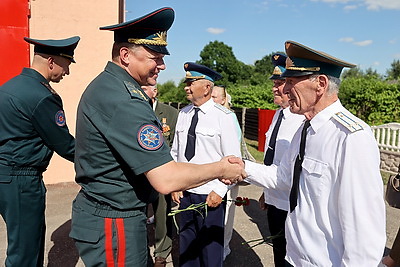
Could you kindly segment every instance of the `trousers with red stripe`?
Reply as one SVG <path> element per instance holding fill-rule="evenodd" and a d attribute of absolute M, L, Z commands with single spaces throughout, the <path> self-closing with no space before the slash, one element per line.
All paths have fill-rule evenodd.
<path fill-rule="evenodd" d="M 147 244 L 146 215 L 143 209 L 131 211 L 123 213 L 112 210 L 107 206 L 96 203 L 92 203 L 82 195 L 78 194 L 77 198 L 74 200 L 72 212 L 72 220 L 70 237 L 74 239 L 77 249 L 82 260 L 86 266 L 93 266 L 122 267 L 126 266 L 139 267 L 146 266 L 148 253 Z M 114 215 L 121 215 L 119 217 Z"/>

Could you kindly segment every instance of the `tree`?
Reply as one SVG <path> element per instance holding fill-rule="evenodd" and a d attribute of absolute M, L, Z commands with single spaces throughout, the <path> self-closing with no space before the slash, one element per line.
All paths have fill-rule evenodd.
<path fill-rule="evenodd" d="M 339 94 L 342 104 L 351 112 L 369 124 L 374 125 L 396 121 L 400 121 L 400 84 L 390 84 L 374 76 L 365 76 L 363 77 L 353 77 L 343 80 Z"/>
<path fill-rule="evenodd" d="M 388 79 L 392 79 L 397 80 L 400 78 L 400 60 L 394 60 L 391 64 L 391 68 L 388 70 L 387 71 Z"/>
<path fill-rule="evenodd" d="M 261 60 L 256 60 L 254 64 L 254 71 L 251 76 L 250 79 L 250 84 L 253 85 L 258 85 L 265 84 L 271 75 L 274 69 L 274 66 L 271 61 L 271 58 L 273 54 L 277 53 L 286 54 L 283 52 L 273 52 L 260 59 Z"/>
<path fill-rule="evenodd" d="M 182 103 L 186 103 L 190 102 L 186 99 L 186 94 L 184 90 L 183 91 L 183 86 L 179 87 L 177 87 L 173 81 L 167 81 L 166 83 L 160 84 L 157 85 L 158 93 L 158 97 L 161 102 L 167 102 Z"/>
<path fill-rule="evenodd" d="M 214 41 L 206 45 L 200 53 L 201 58 L 197 63 L 204 65 L 222 74 L 223 78 L 217 83 L 226 84 L 234 84 L 242 82 L 248 80 L 253 70 L 252 66 L 249 66 L 240 61 L 237 60 L 231 48 L 222 42 Z"/>

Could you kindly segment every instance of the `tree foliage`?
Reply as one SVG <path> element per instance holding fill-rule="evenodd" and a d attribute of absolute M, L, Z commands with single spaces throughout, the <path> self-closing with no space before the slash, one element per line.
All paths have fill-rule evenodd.
<path fill-rule="evenodd" d="M 366 122 L 372 125 L 378 125 L 383 123 L 387 123 L 395 121 L 400 121 L 400 83 L 394 83 L 390 84 L 373 76 L 365 76 L 363 77 L 351 77 L 343 80 L 340 90 L 339 96 L 343 105 L 354 114 Z"/>
<path fill-rule="evenodd" d="M 240 83 L 248 79 L 253 71 L 253 67 L 245 64 L 241 61 L 237 60 L 233 52 L 232 48 L 226 45 L 223 42 L 215 41 L 211 42 L 204 47 L 200 54 L 200 59 L 197 63 L 204 65 L 211 68 L 216 71 L 222 74 L 223 77 L 219 83 L 224 84 L 235 84 Z"/>
<path fill-rule="evenodd" d="M 400 60 L 394 60 L 391 64 L 391 68 L 387 71 L 388 77 L 388 79 L 399 80 L 400 76 Z"/>

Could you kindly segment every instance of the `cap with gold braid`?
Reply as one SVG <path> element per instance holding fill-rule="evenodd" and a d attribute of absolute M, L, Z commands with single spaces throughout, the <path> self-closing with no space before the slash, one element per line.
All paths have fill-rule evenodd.
<path fill-rule="evenodd" d="M 343 67 L 352 68 L 357 66 L 355 65 L 336 58 L 323 52 L 319 51 L 313 49 L 296 42 L 292 41 L 286 41 L 285 44 L 286 53 L 288 57 L 286 61 L 286 70 L 282 73 L 282 77 L 292 77 L 309 75 L 314 74 L 324 74 L 339 78 Z"/>
<path fill-rule="evenodd" d="M 79 35 L 65 39 L 55 40 L 51 39 L 45 40 L 41 40 L 24 37 L 25 41 L 34 45 L 34 52 L 37 53 L 44 53 L 42 54 L 61 56 L 66 58 L 70 60 L 71 62 L 76 63 L 73 57 L 74 53 L 74 49 L 76 48 L 80 39 Z"/>
<path fill-rule="evenodd" d="M 114 31 L 114 41 L 118 43 L 125 42 L 144 46 L 158 53 L 169 55 L 167 48 L 167 31 L 171 26 L 174 20 L 174 9 L 167 7 L 161 8 L 148 14 L 136 19 L 122 23 L 114 25 L 101 27 L 100 30 L 107 30 Z"/>
<path fill-rule="evenodd" d="M 274 66 L 274 69 L 272 74 L 269 78 L 269 79 L 273 80 L 282 79 L 286 79 L 283 77 L 281 77 L 281 74 L 285 71 L 286 61 L 287 58 L 286 55 L 280 53 L 276 53 L 271 56 L 271 61 Z"/>

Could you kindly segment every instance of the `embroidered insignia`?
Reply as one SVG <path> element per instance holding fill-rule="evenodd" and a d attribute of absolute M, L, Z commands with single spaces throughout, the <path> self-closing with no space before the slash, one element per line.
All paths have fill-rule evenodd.
<path fill-rule="evenodd" d="M 55 117 L 55 121 L 57 125 L 61 127 L 64 126 L 65 126 L 66 122 L 65 115 L 63 110 L 59 110 L 56 114 Z"/>
<path fill-rule="evenodd" d="M 234 111 L 232 111 L 229 109 L 219 104 L 215 104 L 215 107 L 223 111 L 224 113 L 229 114 L 233 112 Z"/>
<path fill-rule="evenodd" d="M 277 61 L 279 59 L 280 55 L 274 55 L 274 60 Z"/>
<path fill-rule="evenodd" d="M 143 148 L 147 150 L 156 150 L 160 148 L 162 146 L 163 142 L 163 137 L 161 131 L 156 126 L 148 124 L 146 124 L 141 127 L 138 132 L 137 137 L 139 145 Z"/>
<path fill-rule="evenodd" d="M 345 127 L 351 132 L 355 132 L 363 129 L 362 125 L 358 122 L 354 120 L 342 112 L 338 112 L 332 117 L 338 122 Z"/>
<path fill-rule="evenodd" d="M 281 69 L 280 69 L 277 65 L 274 69 L 272 74 L 275 75 L 281 75 L 282 73 Z"/>
<path fill-rule="evenodd" d="M 128 90 L 130 91 L 131 95 L 141 99 L 143 99 L 147 101 L 147 99 L 144 95 L 140 90 L 136 89 L 135 85 L 128 81 L 124 81 L 124 83 Z"/>

